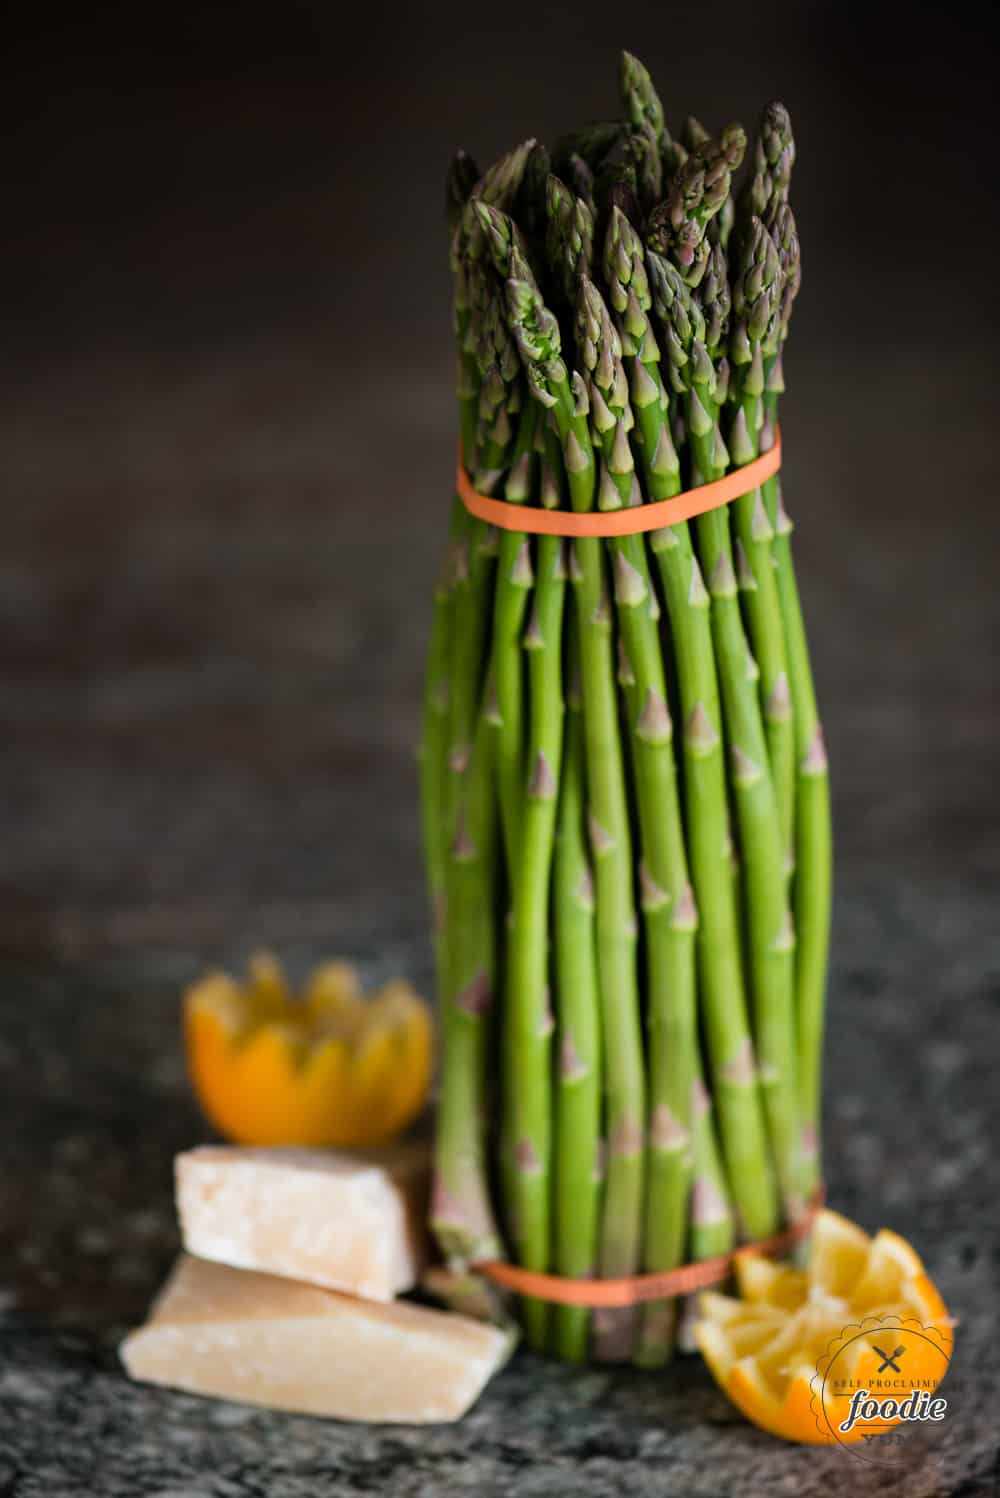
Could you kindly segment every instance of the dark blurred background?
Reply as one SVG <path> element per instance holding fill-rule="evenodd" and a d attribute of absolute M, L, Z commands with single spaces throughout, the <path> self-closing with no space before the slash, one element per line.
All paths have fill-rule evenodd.
<path fill-rule="evenodd" d="M 847 1468 L 748 1433 L 690 1359 L 661 1380 L 585 1380 L 520 1359 L 461 1428 L 413 1443 L 128 1389 L 116 1365 L 115 1338 L 141 1316 L 177 1244 L 170 1185 L 172 1153 L 205 1135 L 183 1076 L 177 993 L 206 964 L 270 943 L 298 970 L 323 953 L 359 956 L 371 976 L 404 970 L 430 991 L 414 760 L 431 582 L 447 527 L 455 433 L 442 181 L 450 152 L 463 145 L 483 164 L 524 136 L 548 137 L 617 109 L 618 48 L 635 49 L 652 68 L 675 128 L 690 109 L 715 128 L 780 96 L 792 110 L 800 150 L 793 186 L 806 272 L 787 355 L 785 484 L 834 777 L 837 884 L 828 1048 L 826 1163 L 832 1201 L 848 1215 L 913 1236 L 961 1323 L 966 1382 L 942 1454 L 944 1479 L 851 1474 L 856 1491 L 923 1495 L 996 1492 L 993 1307 L 997 1306 L 995 1025 L 1000 984 L 996 653 L 998 633 L 996 53 L 984 10 L 961 4 L 651 4 L 512 7 L 446 3 L 348 12 L 331 4 L 21 7 L 4 22 L 3 322 L 0 334 L 0 1220 L 0 1489 L 9 1493 L 212 1494 L 386 1491 L 385 1462 L 401 1475 L 392 1492 L 509 1493 L 523 1465 L 578 1495 L 661 1491 L 665 1463 L 676 1493 L 839 1492 Z"/>
<path fill-rule="evenodd" d="M 27 950 L 223 936 L 237 919 L 264 938 L 327 921 L 330 900 L 417 892 L 420 876 L 411 746 L 415 736 L 429 585 L 445 526 L 453 428 L 442 172 L 460 144 L 484 163 L 512 142 L 613 112 L 620 44 L 647 59 L 675 123 L 692 109 L 713 127 L 780 96 L 792 109 L 800 150 L 794 192 L 806 275 L 788 354 L 787 485 L 834 767 L 841 860 L 925 870 L 996 866 L 992 693 L 997 523 L 991 381 L 997 214 L 991 37 L 969 6 L 816 4 L 668 6 L 635 2 L 625 10 L 588 5 L 521 12 L 438 3 L 352 16 L 326 5 L 22 9 L 8 38 L 2 433 L 5 527 L 0 563 L 3 693 L 0 943 Z"/>

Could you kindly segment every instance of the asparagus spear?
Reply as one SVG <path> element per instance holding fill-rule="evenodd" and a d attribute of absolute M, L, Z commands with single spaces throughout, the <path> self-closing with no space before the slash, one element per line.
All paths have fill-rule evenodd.
<path fill-rule="evenodd" d="M 766 222 L 777 249 L 782 278 L 780 325 L 780 339 L 783 343 L 787 337 L 792 308 L 801 286 L 801 262 L 800 247 L 795 219 L 789 203 L 785 199 L 770 206 Z M 775 360 L 766 367 L 773 368 Z"/>
<path fill-rule="evenodd" d="M 791 524 L 782 503 L 777 475 L 764 486 L 764 506 L 776 534 L 773 549 L 792 689 L 797 765 L 796 875 L 793 890 L 797 938 L 796 968 L 799 1080 L 803 1126 L 802 1148 L 806 1185 L 810 1190 L 819 1180 L 820 1071 L 832 886 L 832 847 L 828 766 L 818 717 L 807 642 L 791 554 Z M 801 280 L 798 238 L 788 196 L 796 149 L 790 119 L 786 108 L 776 101 L 765 109 L 757 135 L 755 161 L 759 211 L 776 243 L 782 276 L 780 341 L 787 339 L 790 314 Z M 761 432 L 761 450 L 767 450 L 773 442 L 778 397 L 784 388 L 780 351 L 765 361 L 765 422 Z"/>
<path fill-rule="evenodd" d="M 594 885 L 585 841 L 585 756 L 579 650 L 572 611 L 567 619 L 567 715 L 554 868 L 553 909 L 557 1042 L 554 1172 L 555 1196 L 554 1265 L 557 1273 L 577 1278 L 593 1275 L 597 1263 L 601 1180 L 601 1037 L 594 922 Z M 586 1357 L 591 1316 L 583 1307 L 556 1306 L 553 1348 L 562 1359 L 578 1362 Z"/>
<path fill-rule="evenodd" d="M 484 1109 L 485 1026 L 492 999 L 496 975 L 493 869 L 495 850 L 495 821 L 492 795 L 491 730 L 484 715 L 479 715 L 457 833 L 450 846 L 447 876 L 447 932 L 446 985 L 443 1008 L 443 1084 L 438 1108 L 432 1225 L 447 1261 L 457 1263 L 498 1256 L 501 1252 L 486 1178 L 482 1124 Z"/>
<path fill-rule="evenodd" d="M 662 179 L 671 176 L 680 168 L 686 158 L 687 153 L 681 143 L 673 140 L 667 127 L 663 106 L 648 70 L 636 56 L 624 50 L 621 55 L 620 76 L 620 89 L 625 116 L 634 131 L 648 133 L 658 148 Z"/>
<path fill-rule="evenodd" d="M 695 1002 L 695 937 L 697 914 L 688 870 L 676 781 L 671 720 L 657 622 L 659 615 L 642 537 L 634 534 L 609 542 L 619 638 L 629 667 L 626 701 L 642 857 L 639 874 L 646 945 L 649 1054 L 649 1127 L 645 1214 L 644 1263 L 648 1269 L 669 1269 L 684 1260 L 691 1165 L 689 1108 L 697 1040 Z M 578 301 L 577 346 L 588 374 L 592 439 L 603 455 L 597 505 L 610 510 L 640 501 L 628 435 L 633 417 L 621 355 L 622 345 L 600 292 L 588 278 L 582 277 Z M 665 1364 L 672 1348 L 672 1307 L 665 1302 L 652 1305 L 644 1315 L 636 1360 L 647 1367 Z M 625 222 L 616 209 L 612 224 Z"/>
<path fill-rule="evenodd" d="M 486 1022 L 494 991 L 496 958 L 494 919 L 494 804 L 492 794 L 491 728 L 476 705 L 472 726 L 458 721 L 453 690 L 450 703 L 447 763 L 452 814 L 446 821 L 448 848 L 445 879 L 446 932 L 443 962 L 443 1083 L 438 1113 L 432 1224 L 446 1258 L 455 1262 L 494 1256 L 500 1251 L 486 1179 L 482 1126 L 484 1107 Z M 489 544 L 483 527 L 478 540 L 468 535 L 456 544 L 450 680 L 466 663 L 455 636 L 469 612 L 469 595 L 489 564 Z"/>
<path fill-rule="evenodd" d="M 731 191 L 725 198 L 718 212 L 708 222 L 706 233 L 711 244 L 720 246 L 724 251 L 729 241 L 735 219 L 735 205 Z M 689 115 L 685 121 L 680 134 L 682 143 L 688 153 L 693 152 L 710 141 L 710 133 L 696 117 Z"/>
<path fill-rule="evenodd" d="M 746 143 L 745 133 L 740 125 L 732 124 L 724 129 L 718 138 L 706 141 L 691 153 L 672 181 L 666 198 L 651 214 L 647 231 L 647 242 L 650 248 L 671 258 L 690 287 L 697 287 L 705 273 L 712 245 L 706 234 L 709 223 L 722 207 L 730 193 L 732 175 L 742 161 Z"/>
<path fill-rule="evenodd" d="M 786 869 L 794 860 L 795 743 L 782 616 L 772 558 L 773 529 L 759 487 L 736 500 L 731 507 L 738 581 L 753 652 L 760 670 L 760 686 L 770 767 L 781 826 Z M 759 454 L 759 431 L 763 421 L 764 362 L 777 354 L 781 287 L 778 253 L 762 221 L 755 218 L 734 271 L 732 358 L 737 398 L 728 441 L 733 464 L 743 466 Z"/>
<path fill-rule="evenodd" d="M 613 1277 L 633 1273 L 640 1261 L 644 1162 L 642 1124 L 645 1114 L 645 1090 L 635 958 L 636 922 L 632 882 L 631 839 L 613 667 L 610 614 L 600 541 L 581 537 L 574 545 L 572 575 L 579 628 L 588 792 L 588 818 L 596 888 L 596 935 L 605 1061 L 608 1145 L 599 1266 L 602 1274 Z M 549 411 L 560 441 L 571 507 L 588 511 L 594 504 L 596 467 L 589 429 L 586 391 L 578 375 L 571 378 L 562 357 L 558 324 L 533 284 L 514 278 L 507 284 L 509 316 L 522 354 L 530 390 Z M 594 1318 L 598 1355 L 626 1357 L 630 1354 L 634 1318 L 626 1311 Z"/>
<path fill-rule="evenodd" d="M 492 731 L 481 711 L 489 595 L 496 545 L 489 529 L 469 516 L 456 496 L 451 526 L 454 567 L 443 831 L 448 851 L 445 876 L 446 929 L 442 944 L 443 989 L 441 993 L 443 1076 L 436 1135 L 432 1225 L 447 1258 L 457 1261 L 497 1255 L 499 1249 L 486 1176 L 483 1133 L 487 1015 L 491 1006 L 495 976 L 494 872 L 495 812 L 492 791 Z M 451 248 L 455 277 L 456 335 L 460 351 L 460 416 L 464 462 L 484 486 L 496 481 L 502 471 L 509 428 L 502 421 L 480 435 L 481 382 L 476 352 L 484 346 L 483 317 L 490 294 L 483 261 L 485 241 L 474 209 L 466 202 L 458 215 Z M 509 204 L 516 192 L 531 145 L 530 141 L 501 159 L 482 178 L 476 190 L 486 200 Z M 454 169 L 451 183 L 458 184 L 460 172 Z"/>
<path fill-rule="evenodd" d="M 575 196 L 583 201 L 591 214 L 592 219 L 596 219 L 596 204 L 594 196 L 594 176 L 592 170 L 581 156 L 571 152 L 566 158 L 563 168 L 565 183 Z"/>
<path fill-rule="evenodd" d="M 832 843 L 829 775 L 791 549 L 792 524 L 783 504 L 777 475 L 764 486 L 764 502 L 776 535 L 773 547 L 793 697 L 797 765 L 796 866 L 793 895 L 798 944 L 796 969 L 799 1079 L 803 1125 L 803 1156 L 807 1189 L 813 1189 L 819 1180 L 820 1085 L 824 1007 L 832 896 Z M 783 274 L 781 340 L 787 337 L 789 319 L 801 276 L 797 236 L 790 208 L 784 202 L 770 213 Z M 767 370 L 764 395 L 765 419 L 761 434 L 762 451 L 773 445 L 778 399 L 784 388 L 780 352 Z"/>
<path fill-rule="evenodd" d="M 756 685 L 756 669 L 742 627 L 727 515 L 718 509 L 697 518 L 700 559 L 709 579 L 712 623 L 730 762 L 730 785 L 736 808 L 746 879 L 745 898 L 756 1039 L 767 1120 L 785 1212 L 790 1219 L 798 1215 L 802 1204 L 794 1055 L 793 926 L 787 901 L 782 839 Z M 730 462 L 717 422 L 719 389 L 711 390 L 723 360 L 713 370 L 711 358 L 694 366 L 687 416 L 697 481 L 709 481 L 725 472 Z M 750 1049 L 743 1059 L 748 1076 L 755 1065 Z"/>
<path fill-rule="evenodd" d="M 787 199 L 790 178 L 795 159 L 795 143 L 788 111 L 781 102 L 775 101 L 766 106 L 763 112 L 755 143 L 754 169 L 756 174 L 766 175 L 768 182 L 768 197 L 775 202 Z"/>
<path fill-rule="evenodd" d="M 546 191 L 548 222 L 546 241 L 548 265 L 553 274 L 563 306 L 571 311 L 575 308 L 579 273 L 589 270 L 593 256 L 594 214 L 586 201 L 574 195 L 558 177 L 549 175 Z"/>
<path fill-rule="evenodd" d="M 495 695 L 492 718 L 496 733 L 494 752 L 499 805 L 505 848 L 508 885 L 512 887 L 518 869 L 524 753 L 523 738 L 523 702 L 524 692 L 521 638 L 529 593 L 534 577 L 530 540 L 527 534 L 505 530 L 500 538 L 494 599 L 491 651 L 492 684 Z M 508 503 L 526 503 L 534 491 L 536 407 L 532 401 L 523 410 L 503 496 Z"/>
<path fill-rule="evenodd" d="M 620 89 L 626 117 L 633 128 L 649 127 L 659 141 L 666 133 L 665 113 L 657 91 L 648 70 L 638 57 L 624 49 L 620 61 Z"/>
<path fill-rule="evenodd" d="M 520 822 L 524 785 L 523 702 L 524 690 L 521 642 L 529 592 L 534 580 L 531 542 L 525 533 L 504 530 L 500 540 L 494 608 L 491 660 L 495 693 L 496 769 L 509 884 L 512 889 L 520 866 Z M 495 269 L 504 281 L 514 268 L 530 278 L 526 245 L 510 219 L 479 197 L 472 202 Z M 529 400 L 523 411 L 504 496 L 511 503 L 526 503 L 533 495 L 538 406 Z M 504 314 L 498 317 L 497 344 L 511 339 Z M 510 345 L 521 370 L 516 345 Z"/>
<path fill-rule="evenodd" d="M 432 907 L 435 966 L 438 993 L 443 993 L 445 984 L 446 941 L 445 932 L 447 851 L 448 842 L 445 814 L 447 775 L 448 726 L 452 612 L 453 550 L 450 544 L 435 584 L 432 622 L 424 689 L 421 738 L 419 754 L 423 842 Z M 458 223 L 473 186 L 480 174 L 470 156 L 461 150 L 452 159 L 447 173 L 445 196 L 449 243 L 453 242 Z M 464 366 L 459 358 L 459 387 L 464 390 Z M 456 325 L 460 314 L 456 305 Z"/>
<path fill-rule="evenodd" d="M 528 590 L 533 579 L 530 542 L 524 533 L 505 531 L 500 536 L 490 652 L 494 698 L 492 721 L 497 731 L 494 750 L 500 809 L 509 878 L 512 884 L 519 859 L 519 826 L 523 787 L 522 694 L 521 634 Z M 504 464 L 510 440 L 510 414 L 516 414 L 518 427 L 504 488 L 505 499 L 520 504 L 531 496 L 536 416 L 535 402 L 527 401 L 519 412 L 523 380 L 519 356 L 506 325 L 500 286 L 490 283 L 477 353 L 481 385 L 479 417 L 486 434 L 479 447 Z"/>
<path fill-rule="evenodd" d="M 798 939 L 797 966 L 798 1073 L 803 1124 L 802 1147 L 805 1189 L 812 1191 L 819 1182 L 819 1142 L 823 1024 L 832 901 L 832 836 L 828 762 L 818 713 L 804 622 L 790 550 L 791 522 L 784 507 L 779 486 L 775 499 L 776 552 L 777 571 L 795 705 L 797 769 L 797 854 L 794 887 L 794 907 Z"/>
<path fill-rule="evenodd" d="M 648 214 L 663 195 L 664 170 L 658 144 L 648 127 L 634 132 L 630 140 L 630 148 L 635 168 L 639 198 L 643 211 Z"/>
<path fill-rule="evenodd" d="M 509 204 L 514 198 L 534 142 L 526 142 L 489 169 L 462 210 L 453 241 L 453 259 L 456 269 L 456 332 L 462 355 L 461 413 L 463 454 L 477 486 L 489 491 L 498 480 L 509 430 L 498 434 L 499 440 L 479 443 L 481 380 L 477 355 L 481 352 L 491 287 L 486 260 L 488 247 L 475 202 Z M 472 736 L 483 678 L 491 564 L 483 523 L 470 517 L 456 498 L 452 527 L 459 554 L 466 553 L 462 585 L 455 590 L 454 657 L 452 674 L 450 780 L 447 801 L 447 824 L 454 834 L 462 780 L 469 763 Z"/>
<path fill-rule="evenodd" d="M 565 575 L 560 539 L 542 536 L 537 545 L 536 581 L 530 624 L 522 639 L 529 658 L 529 728 L 526 772 L 500 788 L 518 809 L 511 865 L 512 905 L 508 931 L 508 956 L 504 1012 L 504 1130 L 511 1157 L 505 1167 L 509 1219 L 519 1261 L 529 1268 L 546 1269 L 550 1258 L 551 1106 L 549 1079 L 552 1020 L 547 983 L 549 892 L 562 739 L 561 628 Z M 502 277 L 519 272 L 534 284 L 519 234 L 510 219 L 484 204 L 476 208 L 495 266 Z M 541 1349 L 547 1341 L 548 1307 L 541 1300 L 525 1299 L 523 1310 L 528 1342 Z M 558 490 L 543 482 L 542 498 L 558 504 Z"/>
<path fill-rule="evenodd" d="M 710 219 L 706 228 L 706 233 L 710 243 L 720 245 L 725 250 L 733 227 L 735 216 L 735 207 L 732 193 L 728 192 L 719 209 Z M 710 143 L 711 135 L 704 125 L 694 115 L 687 115 L 680 133 L 680 140 L 686 152 L 691 154 Z"/>
<path fill-rule="evenodd" d="M 549 152 L 543 144 L 537 142 L 528 158 L 517 200 L 516 220 L 523 226 L 526 236 L 533 248 L 540 250 L 543 245 L 547 226 L 546 186 L 552 167 Z"/>
<path fill-rule="evenodd" d="M 419 754 L 423 842 L 432 907 L 434 955 L 438 991 L 443 990 L 446 955 L 446 912 L 447 840 L 444 812 L 447 774 L 448 722 L 448 680 L 451 652 L 451 556 L 450 551 L 435 583 L 431 633 L 424 687 L 421 740 Z"/>
<path fill-rule="evenodd" d="M 709 615 L 709 601 L 686 522 L 652 533 L 650 543 L 659 571 L 670 622 L 684 730 L 681 743 L 684 764 L 686 829 L 700 919 L 697 951 L 707 1036 L 729 1174 L 744 1230 L 752 1236 L 766 1236 L 776 1226 L 776 1204 L 760 1097 L 755 1077 L 745 1063 L 750 1044 L 737 913 L 731 881 L 721 713 Z M 677 398 L 690 388 L 692 366 L 708 379 L 713 369 L 704 345 L 705 321 L 678 272 L 651 251 L 646 257 L 630 223 L 613 217 L 605 246 L 604 267 L 629 366 L 636 421 L 635 443 L 649 500 L 660 500 L 681 492 L 680 466 L 672 442 L 657 345 L 648 321 L 654 305 L 669 356 L 671 384 Z M 717 1188 L 699 1199 L 718 1199 Z M 703 1179 L 696 1156 L 696 1184 Z"/>
<path fill-rule="evenodd" d="M 463 150 L 458 150 L 452 158 L 446 175 L 445 194 L 445 208 L 449 242 L 451 242 L 458 228 L 463 211 L 481 174 L 472 157 Z"/>
<path fill-rule="evenodd" d="M 522 786 L 523 804 L 519 858 L 509 930 L 505 1017 L 509 1035 L 507 1093 L 514 1150 L 512 1231 L 520 1262 L 528 1268 L 548 1269 L 550 1255 L 551 1147 L 550 1051 L 553 1025 L 548 982 L 549 940 L 549 896 L 563 732 L 562 657 L 562 620 L 566 570 L 561 538 L 545 535 L 539 539 L 537 573 L 531 615 L 523 644 L 528 653 L 530 705 L 526 784 Z M 528 1343 L 542 1350 L 547 1342 L 548 1306 L 544 1301 L 525 1299 L 523 1309 Z"/>
<path fill-rule="evenodd" d="M 642 156 L 638 157 L 633 148 L 635 132 L 625 132 L 615 148 L 607 155 L 595 174 L 595 196 L 599 210 L 599 222 L 602 226 L 607 216 L 615 205 L 637 220 L 640 213 L 639 165 L 645 166 Z"/>

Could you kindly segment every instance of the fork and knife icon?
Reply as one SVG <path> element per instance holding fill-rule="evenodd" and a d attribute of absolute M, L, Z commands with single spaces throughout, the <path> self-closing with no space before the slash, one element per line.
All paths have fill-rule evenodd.
<path fill-rule="evenodd" d="M 905 1346 L 901 1345 L 897 1346 L 891 1354 L 887 1353 L 876 1344 L 872 1343 L 873 1349 L 883 1360 L 877 1371 L 879 1373 L 890 1367 L 897 1373 L 901 1372 L 896 1360 L 905 1350 Z"/>

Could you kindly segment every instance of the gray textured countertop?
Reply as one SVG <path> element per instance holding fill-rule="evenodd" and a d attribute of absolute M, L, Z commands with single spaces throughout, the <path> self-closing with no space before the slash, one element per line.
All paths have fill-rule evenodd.
<path fill-rule="evenodd" d="M 846 1491 L 923 1497 L 992 1494 L 997 1478 L 997 1118 L 994 1033 L 997 1006 L 996 885 L 845 880 L 838 913 L 827 1097 L 828 1176 L 833 1203 L 872 1231 L 885 1222 L 914 1239 L 960 1325 L 947 1384 L 952 1408 L 932 1445 L 908 1450 L 899 1470 L 870 1466 L 845 1453 L 787 1447 L 750 1428 L 729 1406 L 696 1358 L 684 1358 L 664 1374 L 568 1369 L 522 1353 L 486 1390 L 473 1412 L 457 1427 L 378 1429 L 283 1416 L 132 1385 L 116 1361 L 116 1342 L 142 1315 L 177 1246 L 171 1196 L 171 1155 L 205 1134 L 184 1084 L 177 1032 L 177 985 L 199 965 L 191 954 L 147 952 L 142 958 L 66 966 L 10 965 L 0 986 L 4 1126 L 0 1146 L 0 1492 L 30 1498 L 94 1493 L 114 1498 L 216 1498 L 377 1493 L 428 1498 L 465 1494 L 616 1498 L 620 1494 L 747 1498 L 774 1491 L 807 1498 Z M 424 944 L 413 902 L 384 904 L 375 929 L 331 920 L 329 942 L 416 972 L 423 970 Z M 308 946 L 288 943 L 294 962 L 308 960 Z"/>

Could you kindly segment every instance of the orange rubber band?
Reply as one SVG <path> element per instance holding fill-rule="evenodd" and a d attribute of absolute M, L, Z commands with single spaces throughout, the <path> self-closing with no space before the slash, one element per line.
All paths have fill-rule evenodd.
<path fill-rule="evenodd" d="M 466 509 L 477 518 L 501 529 L 525 533 L 554 535 L 568 537 L 617 537 L 651 531 L 687 520 L 721 506 L 752 491 L 777 472 L 781 465 L 781 432 L 776 428 L 774 444 L 766 453 L 719 479 L 667 499 L 613 511 L 594 511 L 580 512 L 520 505 L 476 492 L 459 455 L 456 477 L 457 492 Z"/>
<path fill-rule="evenodd" d="M 624 1308 L 645 1302 L 689 1294 L 728 1279 L 738 1258 L 746 1254 L 784 1254 L 807 1234 L 824 1200 L 823 1186 L 817 1188 L 802 1216 L 788 1229 L 769 1238 L 741 1246 L 732 1252 L 668 1270 L 615 1279 L 575 1279 L 529 1270 L 502 1261 L 484 1261 L 471 1266 L 479 1273 L 504 1289 L 553 1303 L 594 1308 Z"/>

